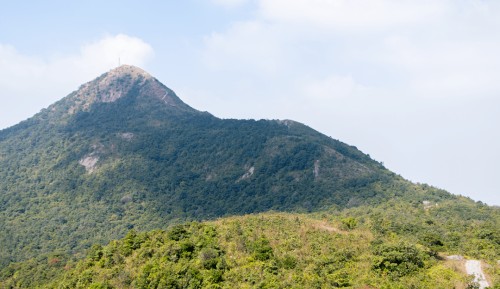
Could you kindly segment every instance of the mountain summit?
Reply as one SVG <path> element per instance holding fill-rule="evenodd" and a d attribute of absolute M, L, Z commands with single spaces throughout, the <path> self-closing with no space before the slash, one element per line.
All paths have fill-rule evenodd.
<path fill-rule="evenodd" d="M 145 230 L 162 228 L 180 220 L 212 219 L 221 216 L 267 211 L 316 211 L 334 207 L 342 208 L 383 202 L 398 195 L 404 195 L 418 203 L 424 200 L 433 201 L 452 197 L 448 193 L 427 187 L 423 189 L 404 180 L 355 148 L 293 121 L 256 120 L 223 120 L 196 110 L 183 103 L 171 90 L 140 68 L 124 65 L 107 72 L 26 121 L 0 132 L 0 263 L 0 267 L 16 260 L 24 260 L 58 249 L 67 252 L 80 252 L 94 243 L 104 243 L 124 235 L 129 229 Z"/>
<path fill-rule="evenodd" d="M 92 103 L 99 102 L 107 103 L 114 102 L 127 94 L 136 86 L 142 87 L 146 84 L 148 86 L 152 86 L 151 92 L 153 97 L 159 98 L 169 93 L 158 82 L 154 81 L 152 76 L 147 73 L 143 70 L 133 66 L 123 65 L 104 74 L 100 77 L 92 81 L 85 84 L 79 89 L 74 97 L 77 102 L 78 107 L 73 107 L 72 111 L 80 107 L 87 109 Z"/>
<path fill-rule="evenodd" d="M 94 80 L 85 84 L 79 89 L 74 97 L 77 106 L 72 108 L 73 110 L 80 108 L 87 109 L 92 103 L 99 102 L 107 103 L 114 102 L 123 97 L 132 94 L 137 97 L 141 97 L 146 96 L 154 98 L 161 101 L 166 105 L 183 109 L 187 108 L 187 105 L 182 102 L 174 93 L 145 71 L 137 67 L 128 65 L 123 65 L 106 73 Z"/>
<path fill-rule="evenodd" d="M 105 73 L 93 80 L 82 85 L 79 89 L 60 101 L 50 106 L 46 112 L 55 117 L 57 121 L 82 112 L 89 112 L 92 108 L 101 104 L 112 103 L 123 101 L 135 101 L 152 104 L 150 108 L 161 108 L 169 110 L 172 112 L 197 112 L 186 104 L 172 91 L 148 73 L 142 69 L 131 65 L 122 65 Z"/>

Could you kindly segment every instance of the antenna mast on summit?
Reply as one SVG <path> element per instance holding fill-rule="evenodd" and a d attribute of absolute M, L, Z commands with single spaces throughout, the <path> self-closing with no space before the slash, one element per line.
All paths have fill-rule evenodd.
<path fill-rule="evenodd" d="M 118 66 L 120 66 L 121 65 L 120 60 L 120 56 L 118 59 Z"/>

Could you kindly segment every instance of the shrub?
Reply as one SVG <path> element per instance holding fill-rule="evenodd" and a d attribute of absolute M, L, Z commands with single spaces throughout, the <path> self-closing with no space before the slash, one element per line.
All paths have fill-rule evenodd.
<path fill-rule="evenodd" d="M 357 227 L 358 223 L 356 219 L 352 217 L 348 217 L 341 220 L 343 228 L 347 230 L 351 230 Z"/>
<path fill-rule="evenodd" d="M 269 240 L 266 239 L 262 237 L 256 241 L 252 244 L 253 254 L 254 258 L 258 260 L 263 261 L 267 260 L 273 257 L 273 250 L 269 243 Z"/>
<path fill-rule="evenodd" d="M 374 252 L 375 256 L 372 266 L 373 269 L 383 275 L 388 275 L 389 277 L 396 278 L 410 274 L 416 271 L 420 268 L 424 267 L 424 262 L 423 253 L 416 246 L 403 243 L 397 244 L 383 244 L 375 248 Z"/>

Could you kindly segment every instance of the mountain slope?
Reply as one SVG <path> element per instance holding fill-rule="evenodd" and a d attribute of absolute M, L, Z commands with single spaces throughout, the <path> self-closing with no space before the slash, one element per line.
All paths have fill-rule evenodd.
<path fill-rule="evenodd" d="M 380 203 L 399 195 L 416 202 L 452 199 L 452 195 L 433 188 L 416 186 L 395 175 L 355 148 L 325 136 L 304 125 L 293 121 L 256 120 L 223 120 L 196 110 L 183 103 L 172 91 L 141 69 L 130 66 L 121 66 L 95 79 L 33 117 L 13 127 L 0 131 L 0 253 L 1 267 L 13 261 L 24 260 L 57 250 L 75 255 L 95 243 L 104 244 L 134 228 L 140 231 L 166 227 L 172 223 L 194 219 L 208 219 L 220 216 L 275 210 L 307 212 L 336 207 L 341 208 Z"/>

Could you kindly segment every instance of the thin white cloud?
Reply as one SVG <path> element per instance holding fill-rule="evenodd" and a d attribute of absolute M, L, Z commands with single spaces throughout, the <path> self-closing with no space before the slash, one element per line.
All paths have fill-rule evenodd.
<path fill-rule="evenodd" d="M 384 55 L 386 65 L 390 65 L 398 69 L 407 76 L 410 85 L 409 89 L 419 96 L 424 97 L 440 97 L 463 98 L 492 97 L 500 90 L 500 84 L 497 80 L 500 76 L 500 58 L 496 56 L 500 48 L 500 39 L 471 39 L 476 37 L 471 35 L 467 37 L 468 41 L 453 37 L 438 39 L 433 42 L 421 42 L 406 38 L 392 38 L 387 41 L 387 50 Z"/>
<path fill-rule="evenodd" d="M 233 8 L 241 6 L 249 1 L 250 0 L 211 0 L 214 4 L 225 7 L 226 8 Z"/>
<path fill-rule="evenodd" d="M 120 33 L 119 35 L 106 37 L 97 42 L 88 44 L 83 46 L 78 56 L 70 58 L 77 66 L 91 70 L 97 70 L 102 71 L 106 68 L 111 68 L 117 65 L 120 59 L 121 64 L 133 64 L 139 66 L 143 66 L 153 55 L 153 50 L 151 46 L 138 38 L 128 36 Z"/>
<path fill-rule="evenodd" d="M 212 69 L 223 71 L 244 71 L 248 74 L 276 75 L 290 72 L 294 65 L 300 65 L 302 72 L 316 75 L 319 82 L 328 75 L 352 75 L 361 65 L 387 72 L 371 76 L 372 80 L 386 86 L 395 74 L 407 86 L 407 93 L 427 97 L 475 97 L 479 94 L 492 95 L 500 89 L 497 79 L 500 77 L 500 59 L 497 55 L 500 48 L 500 37 L 496 32 L 500 27 L 500 21 L 496 16 L 500 11 L 500 6 L 490 1 L 467 0 L 458 2 L 446 0 L 425 0 L 421 1 L 397 0 L 259 0 L 257 8 L 256 18 L 245 22 L 237 22 L 224 32 L 215 32 L 205 39 L 204 62 Z M 309 68 L 306 57 L 319 57 L 325 58 Z"/>
<path fill-rule="evenodd" d="M 14 124 L 30 116 L 76 89 L 79 85 L 112 68 L 117 66 L 120 58 L 121 63 L 142 66 L 153 56 L 153 48 L 141 39 L 121 34 L 113 36 L 107 36 L 95 42 L 88 43 L 82 46 L 77 54 L 47 58 L 35 57 L 22 54 L 10 45 L 0 44 L 0 92 L 2 90 L 0 112 L 1 117 L 0 122 L 1 128 Z M 16 107 L 21 102 L 26 108 L 21 110 Z"/>
<path fill-rule="evenodd" d="M 321 80 L 312 80 L 304 85 L 303 93 L 307 97 L 319 101 L 328 102 L 326 101 L 345 98 L 352 97 L 356 94 L 362 93 L 367 90 L 361 85 L 356 83 L 354 79 L 350 76 L 343 76 L 331 75 Z"/>
<path fill-rule="evenodd" d="M 291 0 L 261 0 L 259 3 L 260 12 L 263 18 L 274 21 L 315 25 L 313 26 L 333 29 L 361 29 L 366 30 L 386 28 L 398 25 L 418 23 L 424 21 L 431 21 L 439 17 L 445 10 L 447 1 L 439 0 L 423 0 L 419 1 L 407 0 Z"/>
<path fill-rule="evenodd" d="M 282 55 L 282 48 L 278 38 L 275 38 L 277 32 L 263 23 L 250 21 L 246 22 L 235 23 L 233 27 L 224 33 L 213 33 L 205 39 L 206 48 L 204 52 L 204 60 L 206 65 L 212 69 L 222 71 L 232 71 L 241 69 L 244 71 L 257 71 L 260 73 L 274 73 L 280 64 L 280 60 Z"/>

